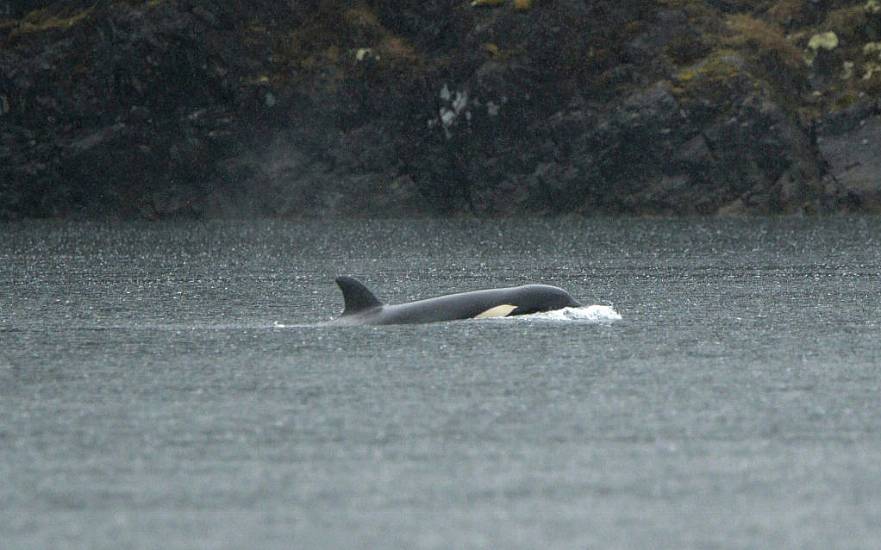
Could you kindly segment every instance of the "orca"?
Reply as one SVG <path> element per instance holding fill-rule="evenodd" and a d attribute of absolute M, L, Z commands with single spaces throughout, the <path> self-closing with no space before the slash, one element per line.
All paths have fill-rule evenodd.
<path fill-rule="evenodd" d="M 416 324 L 468 319 L 480 319 L 528 314 L 582 306 L 563 289 L 543 284 L 532 284 L 514 287 L 480 290 L 447 295 L 406 303 L 391 305 L 384 304 L 358 280 L 347 276 L 340 276 L 335 280 L 342 292 L 345 306 L 342 315 L 330 323 L 340 325 L 375 325 Z"/>

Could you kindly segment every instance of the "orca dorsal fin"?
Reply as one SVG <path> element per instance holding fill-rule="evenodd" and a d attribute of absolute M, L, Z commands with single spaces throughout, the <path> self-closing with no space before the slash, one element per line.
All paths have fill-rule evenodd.
<path fill-rule="evenodd" d="M 345 305 L 342 315 L 351 315 L 370 308 L 381 306 L 382 304 L 369 289 L 356 279 L 346 276 L 341 276 L 336 278 L 336 282 L 342 291 Z"/>

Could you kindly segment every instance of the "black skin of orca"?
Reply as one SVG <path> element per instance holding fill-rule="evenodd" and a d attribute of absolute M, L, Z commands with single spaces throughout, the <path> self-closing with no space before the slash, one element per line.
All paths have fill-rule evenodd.
<path fill-rule="evenodd" d="M 394 305 L 384 305 L 361 283 L 352 277 L 342 276 L 335 280 L 342 291 L 345 303 L 345 309 L 342 315 L 331 323 L 339 325 L 373 325 L 416 324 L 471 319 L 495 307 L 504 305 L 517 306 L 507 315 L 521 315 L 581 306 L 564 290 L 550 285 L 534 284 L 515 287 L 471 291 Z"/>

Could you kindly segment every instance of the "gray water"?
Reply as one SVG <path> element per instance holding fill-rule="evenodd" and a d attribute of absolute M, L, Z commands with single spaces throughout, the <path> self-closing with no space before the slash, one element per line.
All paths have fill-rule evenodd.
<path fill-rule="evenodd" d="M 8 548 L 877 548 L 881 542 L 881 305 L 881 219 L 866 218 L 758 220 L 356 221 L 342 223 L 8 224 L 0 228 L 0 544 Z M 343 304 L 332 278 L 354 274 L 390 303 L 471 289 L 539 282 L 563 286 L 583 303 L 612 305 L 624 318 L 612 323 L 494 320 L 391 327 L 324 327 L 313 324 L 336 316 Z"/>

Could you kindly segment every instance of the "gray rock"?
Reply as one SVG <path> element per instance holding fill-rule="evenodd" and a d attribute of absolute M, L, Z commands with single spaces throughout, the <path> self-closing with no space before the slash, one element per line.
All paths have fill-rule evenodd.
<path fill-rule="evenodd" d="M 876 203 L 872 175 L 880 168 L 867 152 L 879 136 L 863 123 L 879 113 L 866 106 L 825 120 L 818 130 L 819 143 L 776 89 L 739 54 L 713 57 L 687 13 L 638 2 L 537 2 L 527 15 L 510 9 L 478 10 L 448 0 L 369 2 L 369 18 L 327 9 L 333 4 L 188 0 L 156 3 L 100 2 L 75 26 L 3 41 L 0 51 L 0 216 L 314 216 L 420 215 L 469 212 L 479 215 L 579 213 L 686 214 L 781 212 L 834 208 L 843 200 L 862 208 Z M 666 52 L 672 48 L 693 75 L 681 80 Z M 370 63 L 358 63 L 353 54 L 360 47 L 377 53 Z M 831 177 L 821 178 L 823 159 L 831 166 Z M 321 44 L 328 29 L 340 34 Z"/>
<path fill-rule="evenodd" d="M 881 116 L 875 115 L 862 119 L 854 125 L 846 125 L 851 130 L 842 130 L 840 125 L 835 127 L 838 132 L 821 135 L 818 141 L 819 150 L 828 164 L 829 173 L 842 192 L 861 209 L 881 212 L 881 155 L 878 148 L 881 143 Z"/>

